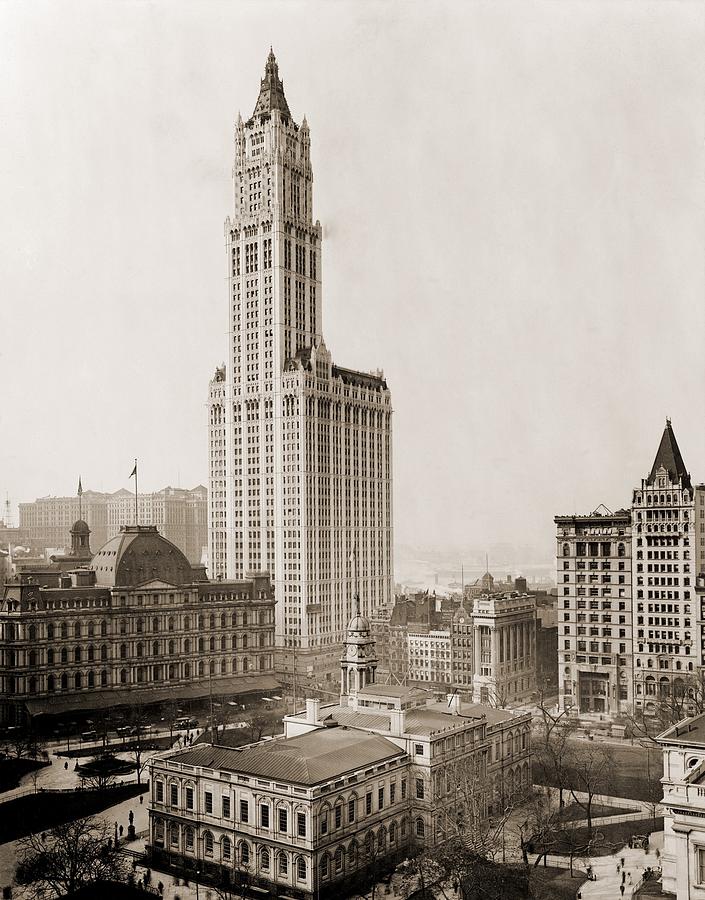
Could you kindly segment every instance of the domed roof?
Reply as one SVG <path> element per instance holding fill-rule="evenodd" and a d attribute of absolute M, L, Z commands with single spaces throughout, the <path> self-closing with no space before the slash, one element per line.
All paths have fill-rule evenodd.
<path fill-rule="evenodd" d="M 181 550 L 161 535 L 155 526 L 124 526 L 119 533 L 102 546 L 92 558 L 91 568 L 96 574 L 96 585 L 105 587 L 134 586 L 154 580 L 176 585 L 193 583 L 193 572 L 190 564 Z"/>
<path fill-rule="evenodd" d="M 70 531 L 71 534 L 82 534 L 86 535 L 91 533 L 88 525 L 85 521 L 81 520 L 77 520 L 73 525 Z"/>
<path fill-rule="evenodd" d="M 348 625 L 348 632 L 369 632 L 371 628 L 369 620 L 361 614 L 359 597 L 356 597 L 356 612 L 354 616 L 350 621 Z"/>

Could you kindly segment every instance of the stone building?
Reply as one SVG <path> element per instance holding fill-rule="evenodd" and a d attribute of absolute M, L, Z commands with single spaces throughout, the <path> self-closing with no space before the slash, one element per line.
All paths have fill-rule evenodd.
<path fill-rule="evenodd" d="M 359 892 L 367 879 L 417 849 L 433 847 L 460 827 L 471 829 L 530 785 L 531 742 L 530 715 L 517 716 L 475 704 L 463 704 L 455 694 L 442 702 L 429 701 L 424 690 L 376 683 L 376 653 L 368 619 L 358 614 L 350 623 L 343 652 L 340 703 L 322 705 L 316 698 L 306 701 L 306 709 L 285 718 L 285 736 L 242 749 L 208 746 L 178 752 L 151 760 L 150 849 L 156 862 L 168 862 L 178 873 L 201 872 L 216 883 L 241 884 L 295 898 Z"/>
<path fill-rule="evenodd" d="M 602 508 L 589 516 L 555 516 L 557 528 L 559 680 L 559 704 L 561 709 L 572 709 L 581 714 L 611 714 L 632 710 L 632 541 L 630 512 L 623 510 L 612 513 Z"/>
<path fill-rule="evenodd" d="M 277 686 L 273 676 L 274 628 L 274 600 L 269 580 L 265 575 L 232 582 L 207 582 L 201 569 L 192 567 L 182 552 L 158 533 L 155 526 L 127 526 L 89 558 L 63 557 L 39 573 L 22 572 L 5 585 L 0 610 L 0 718 L 5 722 L 22 721 L 27 715 L 58 714 L 71 710 L 105 709 L 122 705 L 149 704 L 162 700 L 195 699 L 213 693 L 224 696 L 268 690 Z M 85 523 L 77 523 L 73 530 L 78 551 L 90 541 Z"/>
<path fill-rule="evenodd" d="M 218 368 L 209 388 L 210 513 L 209 530 L 210 576 L 237 580 L 254 571 L 269 571 L 275 586 L 279 669 L 287 678 L 293 675 L 294 658 L 300 674 L 337 678 L 339 651 L 352 610 L 352 596 L 359 591 L 363 611 L 369 613 L 392 599 L 392 499 L 391 396 L 382 372 L 364 373 L 335 365 L 323 339 L 321 225 L 313 216 L 313 176 L 308 123 L 292 119 L 274 55 L 270 52 L 254 110 L 246 122 L 237 117 L 233 174 L 234 211 L 225 223 L 225 246 L 228 270 L 228 345 L 225 365 Z"/>
<path fill-rule="evenodd" d="M 681 900 L 705 900 L 705 714 L 702 713 L 682 721 L 666 730 L 657 739 L 663 750 L 663 773 L 664 845 L 661 860 L 663 890 Z"/>
<path fill-rule="evenodd" d="M 451 648 L 451 682 L 453 687 L 463 692 L 472 692 L 473 686 L 473 665 L 474 661 L 473 642 L 472 600 L 462 602 L 454 614 L 450 630 Z"/>
<path fill-rule="evenodd" d="M 474 599 L 472 616 L 474 661 L 473 666 L 473 700 L 501 707 L 510 703 L 529 698 L 536 689 L 536 605 L 533 597 L 512 592 L 504 594 L 481 596 Z"/>

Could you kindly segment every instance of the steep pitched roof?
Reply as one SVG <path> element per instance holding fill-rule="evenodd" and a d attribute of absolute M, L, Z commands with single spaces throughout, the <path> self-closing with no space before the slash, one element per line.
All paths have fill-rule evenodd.
<path fill-rule="evenodd" d="M 653 484 L 658 470 L 663 467 L 668 473 L 672 481 L 677 481 L 681 478 L 685 483 L 690 484 L 690 477 L 687 471 L 672 428 L 671 420 L 667 418 L 665 427 L 657 453 L 649 476 L 648 483 Z"/>
<path fill-rule="evenodd" d="M 277 61 L 271 49 L 267 59 L 265 70 L 265 77 L 261 81 L 260 91 L 252 117 L 269 114 L 272 110 L 277 109 L 285 116 L 290 117 L 290 111 L 284 94 L 283 83 L 279 78 Z"/>

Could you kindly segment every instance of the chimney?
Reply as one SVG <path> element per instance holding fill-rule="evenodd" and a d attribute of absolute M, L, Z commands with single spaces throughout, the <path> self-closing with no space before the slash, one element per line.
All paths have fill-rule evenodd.
<path fill-rule="evenodd" d="M 461 710 L 461 696 L 456 692 L 447 695 L 447 704 L 449 712 L 453 715 L 459 715 Z"/>
<path fill-rule="evenodd" d="M 306 699 L 306 721 L 312 724 L 318 724 L 319 718 L 320 699 Z"/>
<path fill-rule="evenodd" d="M 390 734 L 398 736 L 402 736 L 405 732 L 406 729 L 405 724 L 406 711 L 402 709 L 392 709 L 390 712 Z"/>

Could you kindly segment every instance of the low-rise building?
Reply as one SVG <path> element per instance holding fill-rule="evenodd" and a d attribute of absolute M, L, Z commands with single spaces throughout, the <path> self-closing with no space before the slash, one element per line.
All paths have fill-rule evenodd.
<path fill-rule="evenodd" d="M 673 894 L 680 900 L 705 900 L 705 713 L 696 716 L 686 719 L 668 729 L 659 736 L 658 740 L 663 750 L 663 770 L 664 846 L 661 860 L 663 889 Z"/>
<path fill-rule="evenodd" d="M 460 827 L 469 830 L 530 786 L 531 743 L 530 716 L 463 702 L 455 692 L 439 703 L 420 688 L 376 683 L 377 657 L 369 621 L 358 613 L 350 622 L 341 663 L 341 697 L 338 703 L 322 704 L 318 699 L 307 699 L 306 708 L 284 719 L 285 736 L 239 750 L 212 745 L 173 753 L 151 761 L 150 851 L 156 861 L 169 864 L 174 874 L 202 872 L 218 883 L 254 885 L 258 889 L 300 898 L 360 891 L 363 882 L 413 850 L 435 846 Z"/>

